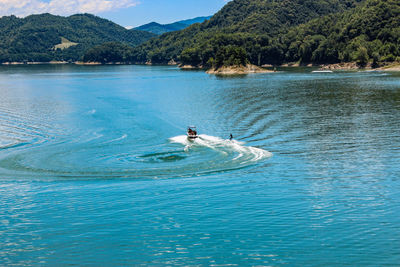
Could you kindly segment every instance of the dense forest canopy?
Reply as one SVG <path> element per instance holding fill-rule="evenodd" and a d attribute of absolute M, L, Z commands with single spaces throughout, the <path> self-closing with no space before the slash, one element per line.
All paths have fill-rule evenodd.
<path fill-rule="evenodd" d="M 375 64 L 400 60 L 400 0 L 367 0 L 361 5 L 354 9 L 343 13 L 327 16 L 313 20 L 306 24 L 293 28 L 286 34 L 282 36 L 281 43 L 285 49 L 284 60 L 289 61 L 314 62 L 343 62 L 356 61 L 360 65 L 364 65 L 371 61 Z"/>
<path fill-rule="evenodd" d="M 110 21 L 88 14 L 81 14 L 68 17 L 56 16 L 49 14 L 42 14 L 40 15 L 32 15 L 25 18 L 18 18 L 14 16 L 7 16 L 0 18 L 0 62 L 20 61 L 35 61 L 46 62 L 52 60 L 65 60 L 75 61 L 80 59 L 89 48 L 107 42 L 115 41 L 127 44 L 131 46 L 135 46 L 155 36 L 154 34 L 135 30 L 128 30 Z M 68 40 L 70 45 L 60 46 L 56 46 Z"/>
<path fill-rule="evenodd" d="M 357 0 L 235 0 L 230 2 L 210 19 L 210 21 L 204 26 L 208 29 L 218 29 L 226 33 L 244 32 L 248 33 L 265 34 L 275 34 L 286 31 L 288 27 L 306 22 L 313 18 L 319 17 L 323 15 L 339 12 L 354 6 Z"/>
<path fill-rule="evenodd" d="M 133 48 L 127 45 L 117 42 L 109 42 L 93 47 L 86 52 L 83 58 L 83 61 L 88 62 L 95 62 L 104 64 L 113 63 L 132 63 L 133 57 Z"/>

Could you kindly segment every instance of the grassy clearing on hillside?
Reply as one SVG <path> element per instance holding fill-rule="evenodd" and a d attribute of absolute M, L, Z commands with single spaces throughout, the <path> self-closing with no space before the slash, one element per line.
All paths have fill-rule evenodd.
<path fill-rule="evenodd" d="M 57 45 L 55 45 L 53 49 L 55 50 L 59 49 L 63 50 L 64 49 L 70 48 L 69 47 L 78 45 L 78 43 L 72 42 L 67 39 L 63 37 L 61 37 L 61 43 Z"/>

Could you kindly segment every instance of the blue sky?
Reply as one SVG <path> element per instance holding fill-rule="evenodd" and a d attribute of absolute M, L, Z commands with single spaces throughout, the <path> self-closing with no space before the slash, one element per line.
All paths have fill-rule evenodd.
<path fill-rule="evenodd" d="M 65 16 L 80 13 L 91 13 L 111 20 L 123 26 L 132 26 L 134 27 L 154 21 L 164 24 L 195 17 L 212 15 L 222 8 L 229 0 L 0 0 L 0 16 L 9 15 L 15 15 L 22 17 L 32 14 L 48 13 Z"/>
<path fill-rule="evenodd" d="M 137 26 L 154 21 L 164 24 L 174 22 L 179 20 L 188 19 L 200 16 L 207 16 L 215 14 L 219 10 L 227 3 L 223 0 L 141 0 L 139 4 L 133 7 L 105 13 L 103 13 L 103 16 L 115 22 L 124 26 Z"/>

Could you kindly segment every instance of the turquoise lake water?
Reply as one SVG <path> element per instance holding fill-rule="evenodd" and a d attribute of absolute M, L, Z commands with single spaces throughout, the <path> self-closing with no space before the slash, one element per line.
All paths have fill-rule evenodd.
<path fill-rule="evenodd" d="M 0 265 L 44 265 L 123 266 L 129 265 L 254 266 L 395 266 L 400 264 L 400 75 L 395 73 L 365 72 L 312 73 L 310 69 L 288 69 L 275 73 L 229 77 L 210 76 L 200 71 L 182 71 L 174 67 L 124 66 L 26 66 L 0 67 Z M 201 138 L 191 142 L 184 137 L 187 125 L 196 125 Z M 233 141 L 228 140 L 231 133 L 235 136 Z"/>

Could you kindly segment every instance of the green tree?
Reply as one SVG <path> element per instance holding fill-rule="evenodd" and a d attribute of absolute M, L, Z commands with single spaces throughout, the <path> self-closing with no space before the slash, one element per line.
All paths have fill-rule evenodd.
<path fill-rule="evenodd" d="M 180 60 L 182 64 L 187 65 L 197 66 L 201 65 L 202 61 L 201 55 L 200 51 L 196 48 L 188 48 L 184 50 L 183 51 L 180 56 Z"/>
<path fill-rule="evenodd" d="M 354 58 L 358 65 L 364 67 L 366 66 L 369 60 L 368 52 L 366 48 L 364 47 L 359 47 L 357 51 L 355 53 L 355 58 Z"/>

